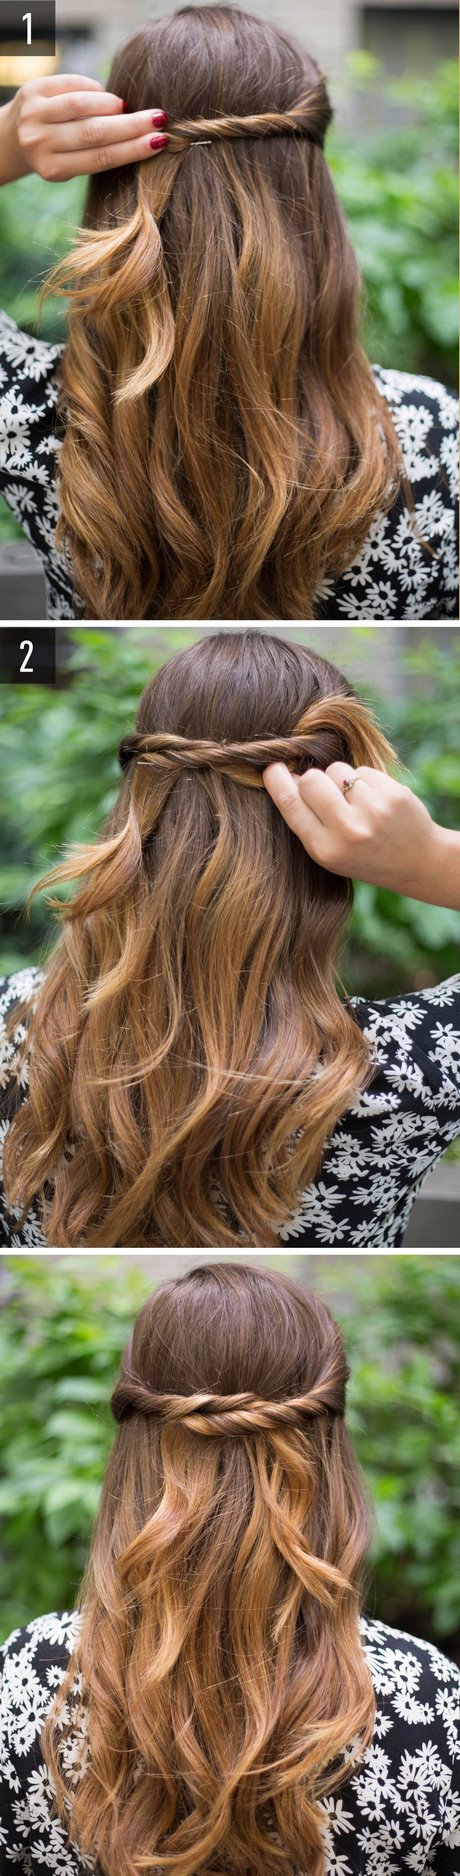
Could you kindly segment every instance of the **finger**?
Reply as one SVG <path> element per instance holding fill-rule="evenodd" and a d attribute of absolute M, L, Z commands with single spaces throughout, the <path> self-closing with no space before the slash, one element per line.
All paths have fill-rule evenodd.
<path fill-rule="evenodd" d="M 61 74 L 42 78 L 36 81 L 37 90 L 48 96 L 52 96 L 57 93 L 72 90 L 93 90 L 104 91 L 104 86 L 98 80 L 77 74 Z"/>
<path fill-rule="evenodd" d="M 151 111 L 145 111 L 134 114 L 129 118 L 121 114 L 120 118 L 92 116 L 66 124 L 62 123 L 54 128 L 52 135 L 52 148 L 56 153 L 96 148 L 102 145 L 109 145 L 131 143 L 147 138 L 155 133 L 155 127 L 160 132 L 160 121 L 153 116 Z"/>
<path fill-rule="evenodd" d="M 354 772 L 358 780 L 365 782 L 368 787 L 377 791 L 381 791 L 382 787 L 390 788 L 394 785 L 392 779 L 388 774 L 386 770 L 360 765 Z"/>
<path fill-rule="evenodd" d="M 156 135 L 152 132 L 151 136 L 120 143 L 102 144 L 87 152 L 75 150 L 59 160 L 59 181 L 69 180 L 78 175 L 86 175 L 113 169 L 146 160 L 161 152 L 169 142 L 168 136 L 163 133 Z"/>
<path fill-rule="evenodd" d="M 353 780 L 353 798 L 355 794 L 355 785 L 359 783 L 377 790 L 381 790 L 383 784 L 387 783 L 389 779 L 385 771 L 373 769 L 364 765 L 354 768 L 350 764 L 340 761 L 336 761 L 328 766 L 325 772 L 343 792 L 343 780 Z"/>
<path fill-rule="evenodd" d="M 306 849 L 314 856 L 321 828 L 317 816 L 306 803 L 300 792 L 300 777 L 294 775 L 283 762 L 274 761 L 263 772 L 263 780 L 267 791 L 278 808 L 287 824 L 298 837 Z"/>
<path fill-rule="evenodd" d="M 55 96 L 38 97 L 35 107 L 36 115 L 43 116 L 48 124 L 66 123 L 73 119 L 90 116 L 97 112 L 97 115 L 123 113 L 123 100 L 114 94 L 100 90 L 83 90 L 79 88 L 66 91 Z"/>
<path fill-rule="evenodd" d="M 329 774 L 313 766 L 298 779 L 302 797 L 317 817 L 325 829 L 346 834 L 348 830 L 349 809 L 342 790 L 331 778 Z M 350 768 L 350 775 L 355 772 Z M 345 769 L 349 766 L 344 764 Z"/>

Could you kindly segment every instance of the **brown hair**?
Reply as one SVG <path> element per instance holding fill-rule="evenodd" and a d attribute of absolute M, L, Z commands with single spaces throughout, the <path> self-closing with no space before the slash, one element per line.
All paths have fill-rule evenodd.
<path fill-rule="evenodd" d="M 300 772 L 313 763 L 324 769 L 337 758 L 384 768 L 393 754 L 370 712 L 338 670 L 311 650 L 250 629 L 206 636 L 164 663 L 140 698 L 136 737 L 123 740 L 120 755 L 128 768 L 101 841 L 72 854 L 34 889 L 74 878 L 82 882 L 73 900 L 60 905 L 63 929 L 30 1023 L 29 1093 L 5 1143 L 5 1185 L 11 1201 L 27 1207 L 39 1192 L 49 1241 L 58 1246 L 172 1246 L 272 1244 L 318 1167 L 326 1137 L 369 1076 L 369 1046 L 335 984 L 336 957 L 352 901 L 352 883 L 317 866 L 280 816 L 264 787 L 262 771 L 278 755 Z"/>
<path fill-rule="evenodd" d="M 155 1869 L 176 1876 L 300 1876 L 325 1876 L 325 1819 L 320 1800 L 351 1773 L 372 1735 L 376 1702 L 358 1628 L 363 1566 L 369 1539 L 369 1510 L 343 1417 L 348 1370 L 340 1332 L 321 1299 L 282 1274 L 232 1263 L 209 1265 L 163 1283 L 138 1316 L 111 1403 L 119 1428 L 108 1466 L 91 1556 L 79 1600 L 83 1620 L 69 1668 L 44 1727 L 43 1750 L 56 1789 L 59 1812 L 79 1850 L 94 1856 L 105 1876 L 134 1876 Z M 74 1779 L 75 1755 L 67 1745 L 83 1717 L 88 1749 L 82 1775 Z"/>
<path fill-rule="evenodd" d="M 400 450 L 386 401 L 380 394 L 358 339 L 359 272 L 321 145 L 332 113 L 324 80 L 314 61 L 272 24 L 230 6 L 187 7 L 138 31 L 115 57 L 108 84 L 135 111 L 158 99 L 169 115 L 169 145 L 151 160 L 91 177 L 82 231 L 70 254 L 51 276 L 50 289 L 71 295 L 68 341 L 63 360 L 62 404 L 66 435 L 61 453 L 58 545 L 70 555 L 75 581 L 88 618 L 301 618 L 314 616 L 315 596 L 325 576 L 334 577 L 353 560 L 377 512 L 394 500 L 402 471 Z"/>

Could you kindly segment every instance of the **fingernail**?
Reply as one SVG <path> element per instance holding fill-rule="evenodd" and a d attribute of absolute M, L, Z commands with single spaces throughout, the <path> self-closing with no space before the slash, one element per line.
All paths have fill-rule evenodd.
<path fill-rule="evenodd" d="M 166 126 L 168 119 L 167 113 L 163 110 L 153 111 L 152 118 L 152 122 L 154 126 Z"/>
<path fill-rule="evenodd" d="M 284 799 L 293 798 L 298 794 L 297 783 L 292 774 L 285 764 L 277 760 L 263 770 L 263 781 L 270 792 L 270 783 L 276 792 L 282 785 L 284 793 Z"/>
<path fill-rule="evenodd" d="M 151 137 L 149 141 L 151 149 L 159 149 L 164 147 L 168 144 L 169 140 L 167 135 L 162 134 Z"/>
<path fill-rule="evenodd" d="M 125 113 L 128 109 L 128 105 L 126 101 L 123 101 L 122 106 L 123 113 L 124 111 Z"/>

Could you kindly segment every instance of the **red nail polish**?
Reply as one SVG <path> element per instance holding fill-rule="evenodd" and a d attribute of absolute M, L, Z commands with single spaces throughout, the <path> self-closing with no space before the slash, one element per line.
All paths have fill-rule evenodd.
<path fill-rule="evenodd" d="M 153 149 L 159 149 L 165 147 L 169 141 L 168 135 L 160 134 L 162 135 L 157 135 L 150 138 L 150 147 Z"/>
<path fill-rule="evenodd" d="M 128 109 L 128 105 L 126 101 L 123 101 L 122 106 L 123 113 L 124 111 L 125 113 Z"/>
<path fill-rule="evenodd" d="M 167 113 L 161 110 L 159 110 L 152 113 L 152 122 L 154 126 L 162 127 L 166 126 L 168 119 Z"/>

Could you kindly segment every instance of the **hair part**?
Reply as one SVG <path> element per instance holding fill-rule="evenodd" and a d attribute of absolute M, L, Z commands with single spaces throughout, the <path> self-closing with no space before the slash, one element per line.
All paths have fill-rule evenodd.
<path fill-rule="evenodd" d="M 336 985 L 337 957 L 352 902 L 352 883 L 316 864 L 280 816 L 263 784 L 262 770 L 275 754 L 287 755 L 293 768 L 326 767 L 336 759 L 384 768 L 394 755 L 371 713 L 338 670 L 311 650 L 251 630 L 207 636 L 167 661 L 146 687 L 137 710 L 137 737 L 146 754 L 128 766 L 100 841 L 76 851 L 42 878 L 35 891 L 75 879 L 78 888 L 71 900 L 49 899 L 63 926 L 28 1026 L 29 1090 L 5 1142 L 4 1173 L 8 1202 L 28 1208 L 38 1194 L 47 1240 L 57 1246 L 123 1247 L 273 1245 L 318 1169 L 326 1139 L 370 1075 L 368 1043 Z"/>
<path fill-rule="evenodd" d="M 362 1650 L 359 1616 L 371 1520 L 364 1487 L 342 1415 L 332 1404 L 343 1399 L 348 1370 L 340 1332 L 321 1299 L 280 1273 L 239 1264 L 209 1265 L 162 1284 L 137 1317 L 114 1396 L 114 1410 L 130 1386 L 133 1366 L 146 1393 L 187 1397 L 244 1390 L 280 1408 L 280 1422 L 261 1428 L 256 1412 L 243 1428 L 190 1429 L 187 1414 L 174 1420 L 136 1410 L 121 1420 L 107 1470 L 91 1555 L 79 1598 L 82 1624 L 66 1676 L 45 1723 L 42 1746 L 57 1795 L 57 1808 L 79 1850 L 95 1856 L 104 1876 L 137 1876 L 142 1869 L 180 1876 L 246 1876 L 325 1875 L 325 1825 L 321 1799 L 349 1778 L 372 1735 L 375 1707 L 371 1676 Z M 281 1421 L 286 1399 L 320 1391 L 325 1395 L 323 1410 L 297 1426 Z M 82 1717 L 88 1746 L 82 1777 L 73 1778 L 68 1747 Z"/>
<path fill-rule="evenodd" d="M 206 5 L 183 9 L 138 31 L 116 56 L 108 82 L 133 110 L 147 108 L 156 95 L 169 115 L 169 143 L 153 160 L 91 176 L 82 229 L 68 257 L 54 270 L 46 289 L 69 297 L 68 338 L 62 362 L 61 407 L 66 431 L 60 458 L 60 515 L 56 543 L 67 554 L 87 618 L 312 618 L 321 581 L 338 576 L 358 551 L 377 512 L 394 500 L 403 474 L 400 448 L 389 411 L 358 340 L 359 274 L 322 146 L 332 112 L 324 80 L 314 61 L 273 25 L 234 7 Z M 264 119 L 272 134 L 253 134 Z"/>

